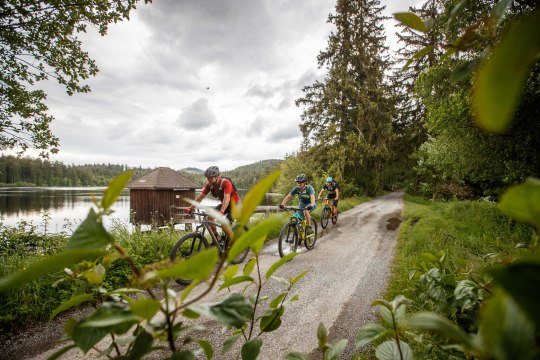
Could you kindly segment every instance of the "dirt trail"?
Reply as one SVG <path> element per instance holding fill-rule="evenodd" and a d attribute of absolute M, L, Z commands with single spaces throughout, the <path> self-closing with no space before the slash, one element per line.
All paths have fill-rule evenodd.
<path fill-rule="evenodd" d="M 350 340 L 343 359 L 349 359 L 354 351 L 354 340 L 359 327 L 376 319 L 370 305 L 373 300 L 382 297 L 390 272 L 390 266 L 397 236 L 400 214 L 403 204 L 403 192 L 395 192 L 362 204 L 341 214 L 336 226 L 329 224 L 328 229 L 318 241 L 315 248 L 309 252 L 305 250 L 291 262 L 280 268 L 275 275 L 283 277 L 293 277 L 307 270 L 307 275 L 294 287 L 294 292 L 300 296 L 300 300 L 292 303 L 285 310 L 280 328 L 271 333 L 263 335 L 263 345 L 259 359 L 264 360 L 282 359 L 287 352 L 294 351 L 309 353 L 315 359 L 320 359 L 321 355 L 317 348 L 316 332 L 319 322 L 323 322 L 328 331 L 331 342 L 346 338 Z M 62 321 L 55 321 L 31 329 L 8 342 L 0 345 L 0 359 L 45 359 L 62 347 L 57 341 L 62 333 Z M 274 241 L 264 248 L 261 258 L 261 265 L 264 271 L 279 258 L 277 245 Z M 221 332 L 221 325 L 208 320 L 205 324 L 210 330 L 206 336 L 219 345 L 227 336 Z M 85 356 L 73 349 L 61 359 L 90 359 L 89 355 Z M 282 291 L 276 284 L 275 288 L 267 288 L 264 294 L 272 298 Z M 221 355 L 217 346 L 215 359 L 228 359 L 233 353 Z M 211 295 L 205 302 L 222 297 L 221 293 Z M 151 358 L 158 359 L 166 354 L 155 354 Z"/>

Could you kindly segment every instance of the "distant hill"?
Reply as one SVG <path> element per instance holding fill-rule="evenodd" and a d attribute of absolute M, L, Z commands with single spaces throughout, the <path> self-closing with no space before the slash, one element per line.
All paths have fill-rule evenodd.
<path fill-rule="evenodd" d="M 222 175 L 230 177 L 233 181 L 237 189 L 249 189 L 265 176 L 271 172 L 279 168 L 279 164 L 280 164 L 282 160 L 274 159 L 269 159 L 267 160 L 262 160 L 258 162 L 252 164 L 244 165 L 230 171 L 225 171 Z"/>
<path fill-rule="evenodd" d="M 202 175 L 204 174 L 204 170 L 203 170 L 196 168 L 191 167 L 187 167 L 187 168 L 180 169 L 180 172 L 191 173 L 191 174 Z"/>

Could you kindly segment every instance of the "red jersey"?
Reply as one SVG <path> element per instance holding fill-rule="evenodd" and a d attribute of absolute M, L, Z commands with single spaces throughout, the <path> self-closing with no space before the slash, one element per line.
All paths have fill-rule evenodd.
<path fill-rule="evenodd" d="M 216 198 L 217 198 L 222 202 L 225 194 L 231 194 L 231 201 L 238 203 L 240 199 L 234 189 L 232 182 L 228 179 L 223 178 L 219 177 L 215 184 L 210 184 L 208 181 L 205 186 L 202 190 L 202 193 L 206 195 L 210 193 Z"/>

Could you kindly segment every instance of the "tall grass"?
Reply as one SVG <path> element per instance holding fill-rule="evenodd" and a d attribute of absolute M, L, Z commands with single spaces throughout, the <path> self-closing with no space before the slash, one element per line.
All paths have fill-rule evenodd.
<path fill-rule="evenodd" d="M 481 274 L 483 265 L 488 261 L 507 263 L 521 255 L 525 251 L 518 245 L 528 243 L 532 237 L 533 229 L 526 225 L 520 224 L 502 214 L 498 209 L 496 204 L 491 202 L 465 201 L 433 202 L 420 197 L 405 195 L 405 206 L 402 216 L 404 221 L 401 226 L 393 267 L 393 274 L 386 298 L 391 299 L 400 294 L 405 294 L 413 300 L 420 295 L 409 292 L 411 281 L 408 276 L 411 271 L 417 268 L 425 259 L 421 254 L 426 253 L 439 254 L 442 250 L 446 255 L 445 265 L 456 275 L 456 280 L 464 279 L 470 274 Z"/>

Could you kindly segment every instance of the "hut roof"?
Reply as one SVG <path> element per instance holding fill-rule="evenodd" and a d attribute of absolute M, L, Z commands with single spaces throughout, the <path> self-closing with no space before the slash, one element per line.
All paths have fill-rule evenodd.
<path fill-rule="evenodd" d="M 144 175 L 128 183 L 126 187 L 129 189 L 177 189 L 181 190 L 201 188 L 201 185 L 196 183 L 168 167 L 159 167 Z"/>

